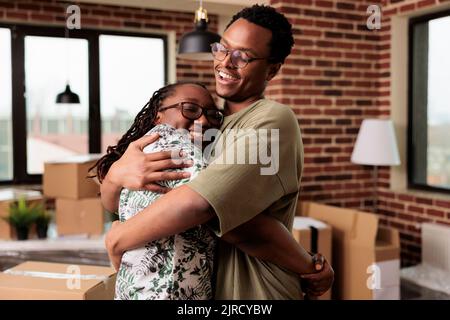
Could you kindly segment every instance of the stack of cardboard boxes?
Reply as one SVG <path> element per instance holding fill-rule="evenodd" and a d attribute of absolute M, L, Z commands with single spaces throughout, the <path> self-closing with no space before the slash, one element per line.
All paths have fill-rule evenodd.
<path fill-rule="evenodd" d="M 93 300 L 113 300 L 116 273 L 112 267 L 27 261 L 0 273 L 0 300 L 10 299 Z M 86 155 L 63 160 L 45 163 L 43 179 L 43 193 L 46 198 L 55 199 L 56 215 L 56 223 L 58 235 L 77 235 L 81 234 L 90 236 L 103 234 L 104 224 L 104 212 L 99 195 L 99 185 L 95 180 L 88 178 L 89 169 L 98 161 L 99 155 Z M 40 193 L 19 191 L 12 192 L 0 191 L 0 216 L 7 215 L 9 204 L 20 197 L 25 196 L 28 202 L 35 201 L 44 201 Z M 13 238 L 12 229 L 0 219 L 0 238 Z"/>
<path fill-rule="evenodd" d="M 332 265 L 335 272 L 335 281 L 333 285 L 333 299 L 353 300 L 357 299 L 380 300 L 395 300 L 400 299 L 400 250 L 398 230 L 379 227 L 378 215 L 350 209 L 336 207 L 310 202 L 303 202 L 298 208 L 297 214 L 325 222 L 332 227 Z M 318 248 L 319 253 L 323 249 Z"/>
<path fill-rule="evenodd" d="M 93 235 L 101 235 L 104 230 L 104 212 L 99 195 L 100 190 L 99 185 L 95 180 L 89 177 L 89 170 L 96 162 L 99 158 L 99 155 L 86 155 L 73 157 L 59 161 L 46 162 L 44 166 L 43 185 L 43 192 L 46 197 L 55 199 L 56 223 L 58 235 L 70 235 L 81 234 L 90 236 Z"/>

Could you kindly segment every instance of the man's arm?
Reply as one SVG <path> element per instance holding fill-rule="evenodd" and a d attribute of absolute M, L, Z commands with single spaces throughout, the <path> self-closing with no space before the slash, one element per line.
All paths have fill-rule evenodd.
<path fill-rule="evenodd" d="M 175 189 L 166 194 L 142 211 L 125 222 L 115 224 L 106 237 L 105 242 L 109 256 L 117 269 L 121 258 L 124 252 L 144 245 L 149 242 L 182 232 L 195 226 L 205 223 L 216 216 L 208 202 L 200 195 L 185 185 Z M 250 222 L 247 226 L 243 225 L 236 228 L 224 239 L 236 244 L 242 250 L 255 257 L 283 266 L 288 269 L 301 274 L 314 272 L 313 266 L 305 256 L 305 250 L 297 244 L 288 231 L 278 222 L 273 219 L 278 225 L 263 217 Z M 311 291 L 317 287 L 314 283 L 319 283 L 325 290 L 318 291 L 317 295 L 321 294 L 331 286 L 330 277 L 333 278 L 332 269 L 327 268 L 314 275 L 314 280 L 310 285 Z M 247 233 L 246 239 L 253 236 L 260 240 L 244 241 L 242 233 Z M 262 243 L 256 243 L 263 238 Z M 272 234 L 272 229 L 277 231 Z"/>
<path fill-rule="evenodd" d="M 122 255 L 125 251 L 140 247 L 149 242 L 180 233 L 200 224 L 204 224 L 215 216 L 214 212 L 208 202 L 201 196 L 187 186 L 181 186 L 169 192 L 155 201 L 155 202 L 128 220 L 122 223 L 108 233 L 105 241 L 108 251 L 113 255 Z"/>
<path fill-rule="evenodd" d="M 205 223 L 215 217 L 215 213 L 207 201 L 196 192 L 186 186 L 182 186 L 171 191 L 137 214 L 120 225 L 107 236 L 107 245 L 114 255 L 120 255 L 124 252 L 144 245 L 149 242 L 182 232 L 195 226 Z M 261 214 L 248 222 L 241 225 L 224 235 L 223 240 L 229 242 L 250 255 L 263 260 L 279 265 L 299 274 L 315 272 L 311 257 L 295 240 L 286 228 L 274 218 Z"/>
<path fill-rule="evenodd" d="M 306 274 L 316 272 L 311 255 L 297 242 L 283 224 L 274 218 L 264 214 L 259 214 L 254 218 L 232 230 L 223 236 L 222 239 L 238 248 L 249 255 L 285 268 L 298 274 Z"/>

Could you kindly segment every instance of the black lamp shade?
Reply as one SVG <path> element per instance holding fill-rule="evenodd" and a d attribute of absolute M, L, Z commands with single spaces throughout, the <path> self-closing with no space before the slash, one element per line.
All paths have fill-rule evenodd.
<path fill-rule="evenodd" d="M 79 96 L 71 91 L 70 86 L 67 84 L 64 92 L 58 94 L 56 99 L 56 103 L 61 104 L 79 104 L 80 102 Z"/>
<path fill-rule="evenodd" d="M 178 56 L 183 59 L 200 60 L 214 60 L 211 52 L 211 44 L 215 42 L 220 42 L 221 36 L 215 33 L 207 31 L 207 21 L 203 19 L 197 22 L 195 30 L 192 31 L 186 34 L 180 39 Z"/>

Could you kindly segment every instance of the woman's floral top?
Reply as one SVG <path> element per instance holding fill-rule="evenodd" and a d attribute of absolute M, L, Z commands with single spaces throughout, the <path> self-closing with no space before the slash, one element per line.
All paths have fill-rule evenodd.
<path fill-rule="evenodd" d="M 115 299 L 120 300 L 141 300 L 212 299 L 211 282 L 215 241 L 212 233 L 206 226 L 197 226 L 180 234 L 147 243 L 144 247 L 125 252 L 122 258 L 121 265 L 117 277 Z M 164 187 L 174 188 L 184 184 L 194 177 L 205 166 L 200 149 L 194 146 L 189 135 L 167 125 L 163 124 L 155 127 L 146 134 L 159 133 L 160 139 L 143 149 L 146 153 L 162 151 L 181 150 L 195 163 L 192 167 L 180 169 L 173 169 L 169 171 L 186 171 L 191 173 L 191 177 L 183 180 L 162 181 L 158 183 Z M 120 221 L 125 221 L 148 206 L 162 195 L 149 191 L 135 191 L 124 189 L 120 193 L 119 212 Z"/>

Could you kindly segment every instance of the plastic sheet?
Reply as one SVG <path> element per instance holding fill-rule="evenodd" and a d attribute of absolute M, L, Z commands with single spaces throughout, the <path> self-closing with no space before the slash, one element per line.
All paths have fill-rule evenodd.
<path fill-rule="evenodd" d="M 420 264 L 418 265 L 401 269 L 401 278 L 409 281 L 413 283 L 427 288 L 445 293 L 450 295 L 450 272 L 425 264 Z"/>

